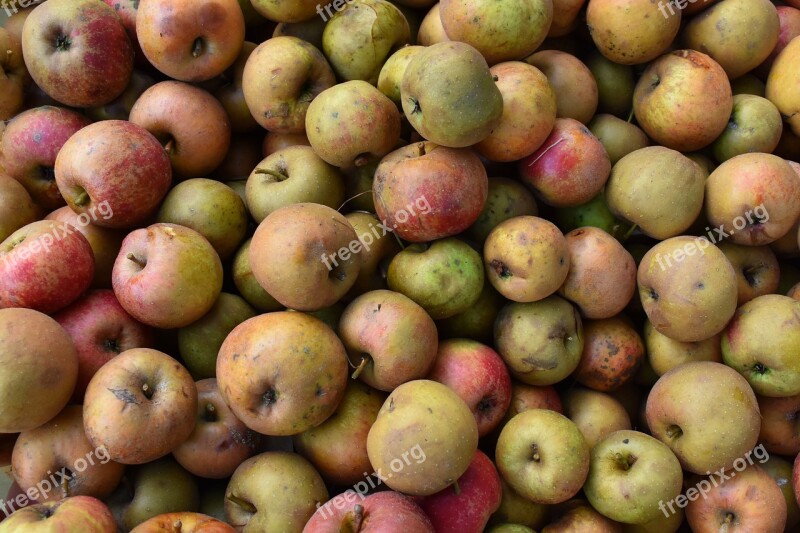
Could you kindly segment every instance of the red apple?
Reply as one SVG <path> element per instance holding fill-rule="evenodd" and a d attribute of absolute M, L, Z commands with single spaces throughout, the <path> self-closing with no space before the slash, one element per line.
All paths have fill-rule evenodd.
<path fill-rule="evenodd" d="M 468 469 L 457 481 L 458 488 L 448 487 L 437 493 L 416 499 L 420 506 L 431 520 L 437 533 L 482 533 L 491 515 L 499 508 L 502 497 L 501 479 L 492 461 L 482 451 L 477 451 Z"/>
<path fill-rule="evenodd" d="M 236 529 L 228 524 L 210 516 L 201 513 L 191 512 L 172 512 L 158 515 L 149 519 L 132 529 L 130 533 L 236 533 Z"/>
<path fill-rule="evenodd" d="M 100 367 L 117 355 L 130 349 L 152 347 L 154 341 L 152 330 L 132 317 L 124 310 L 111 290 L 96 290 L 88 292 L 68 307 L 53 316 L 71 337 L 77 350 L 79 366 L 77 383 L 72 398 L 75 403 L 82 403 L 87 384 Z"/>
<path fill-rule="evenodd" d="M 116 523 L 110 509 L 102 502 L 94 497 L 86 496 L 75 496 L 56 501 L 32 505 L 20 510 L 0 524 L 0 533 L 111 533 L 117 531 Z"/>
<path fill-rule="evenodd" d="M 40 5 L 28 16 L 23 27 L 22 42 L 24 59 L 32 78 L 49 96 L 66 105 L 76 107 L 91 107 L 105 104 L 117 98 L 127 86 L 133 70 L 134 50 L 121 20 L 112 8 L 96 0 L 51 0 Z"/>
<path fill-rule="evenodd" d="M 85 237 L 69 224 L 47 221 L 37 221 L 20 228 L 0 244 L 0 308 L 23 307 L 39 310 L 44 313 L 52 313 L 65 307 L 77 299 L 91 284 L 94 274 L 94 259 L 92 249 Z"/>
<path fill-rule="evenodd" d="M 51 106 L 42 106 L 22 112 L 10 121 L 0 140 L 0 155 L 5 172 L 23 185 L 37 204 L 47 210 L 63 206 L 65 202 L 55 180 L 54 167 L 56 158 L 63 145 L 74 133 L 91 123 L 87 118 L 68 109 Z"/>
<path fill-rule="evenodd" d="M 156 138 L 145 129 L 130 122 L 117 120 L 108 120 L 92 124 L 78 131 L 63 146 L 55 160 L 55 178 L 62 195 L 73 210 L 90 217 L 92 223 L 105 227 L 120 228 L 129 228 L 144 222 L 156 209 L 171 185 L 172 173 L 169 157 Z"/>
<path fill-rule="evenodd" d="M 500 355 L 488 346 L 469 339 L 449 339 L 440 344 L 434 366 L 426 378 L 445 384 L 456 392 L 472 411 L 478 426 L 479 436 L 484 436 L 489 433 L 500 423 L 509 407 L 511 400 L 511 380 L 507 369 Z"/>
<path fill-rule="evenodd" d="M 303 533 L 338 533 L 344 531 L 352 531 L 362 533 L 382 533 L 392 531 L 407 533 L 432 533 L 436 532 L 428 517 L 414 501 L 407 496 L 395 491 L 384 491 L 367 496 L 350 489 L 320 506 L 303 529 Z"/>

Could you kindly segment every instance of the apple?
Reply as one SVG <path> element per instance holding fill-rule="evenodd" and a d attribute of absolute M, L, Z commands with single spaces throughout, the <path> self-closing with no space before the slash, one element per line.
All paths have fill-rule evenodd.
<path fill-rule="evenodd" d="M 0 376 L 0 397 L 3 407 L 0 417 L 0 433 L 17 433 L 39 427 L 55 417 L 67 404 L 75 386 L 78 373 L 78 358 L 74 344 L 68 334 L 55 320 L 37 311 L 22 308 L 0 309 L 0 344 L 4 347 L 0 354 L 0 362 L 6 370 Z M 41 390 L 47 390 L 49 394 L 41 395 Z M 32 403 L 32 398 L 38 399 Z"/>
<path fill-rule="evenodd" d="M 221 103 L 210 93 L 200 88 L 178 81 L 169 80 L 156 83 L 143 92 L 131 109 L 129 118 L 130 122 L 144 128 L 160 141 L 169 156 L 174 176 L 178 179 L 205 177 L 221 164 L 230 146 L 231 132 L 230 120 Z"/>
<path fill-rule="evenodd" d="M 311 18 L 315 13 L 315 5 L 316 7 L 316 13 L 322 16 L 322 7 L 317 4 L 312 0 L 252 0 L 252 5 L 259 14 L 264 17 L 277 22 L 300 22 Z M 326 5 L 326 11 L 330 17 L 330 8 Z"/>
<path fill-rule="evenodd" d="M 759 440 L 768 452 L 788 456 L 794 456 L 800 453 L 800 433 L 798 429 L 798 412 L 800 412 L 800 395 L 775 398 L 757 395 L 759 410 L 762 416 Z"/>
<path fill-rule="evenodd" d="M 397 104 L 401 105 L 401 87 L 402 80 L 408 65 L 414 55 L 423 50 L 425 46 L 413 45 L 405 45 L 396 51 L 386 59 L 381 68 L 378 77 L 376 87 L 384 94 Z"/>
<path fill-rule="evenodd" d="M 488 193 L 488 180 L 486 171 L 476 153 L 469 149 L 448 148 L 429 142 L 419 142 L 397 149 L 384 157 L 375 171 L 372 189 L 375 212 L 385 225 L 382 232 L 395 231 L 400 238 L 414 242 L 427 242 L 455 235 L 465 230 L 476 221 L 485 204 Z"/>
<path fill-rule="evenodd" d="M 737 275 L 738 296 L 736 304 L 740 306 L 759 296 L 776 293 L 779 286 L 780 272 L 778 259 L 772 249 L 767 246 L 747 246 L 735 244 L 728 242 L 722 242 L 717 245 L 734 267 Z"/>
<path fill-rule="evenodd" d="M 224 400 L 236 416 L 249 428 L 266 435 L 283 436 L 295 435 L 320 424 L 332 415 L 344 394 L 347 381 L 347 360 L 344 347 L 331 328 L 318 319 L 304 313 L 286 311 L 262 314 L 245 321 L 234 328 L 220 347 L 216 369 L 219 390 Z"/>
<path fill-rule="evenodd" d="M 367 438 L 367 449 L 370 461 L 378 477 L 389 487 L 409 495 L 427 496 L 448 488 L 467 471 L 477 449 L 478 439 L 477 425 L 469 408 L 458 395 L 445 385 L 431 380 L 415 380 L 403 384 L 394 389 L 382 406 Z"/>
<path fill-rule="evenodd" d="M 388 394 L 377 390 L 358 380 L 348 380 L 345 392 L 335 412 L 323 423 L 293 437 L 293 444 L 295 451 L 310 461 L 326 481 L 335 486 L 352 486 L 363 481 L 365 473 L 372 469 L 367 452 L 367 436 Z"/>
<path fill-rule="evenodd" d="M 584 343 L 582 356 L 574 375 L 577 382 L 598 391 L 612 391 L 630 381 L 636 374 L 645 358 L 645 345 L 632 323 L 625 315 L 620 314 L 610 318 L 584 321 L 583 330 Z"/>
<path fill-rule="evenodd" d="M 132 533 L 236 533 L 236 530 L 231 526 L 215 518 L 201 513 L 189 512 L 174 512 L 170 513 L 166 513 L 155 516 L 141 523 L 130 531 Z"/>
<path fill-rule="evenodd" d="M 85 435 L 81 405 L 69 405 L 53 419 L 35 429 L 23 431 L 15 443 L 12 458 L 14 479 L 30 498 L 39 503 L 59 500 L 71 496 L 83 495 L 101 498 L 109 495 L 120 482 L 125 467 L 111 460 L 105 449 L 101 447 L 95 449 Z"/>
<path fill-rule="evenodd" d="M 242 87 L 245 100 L 253 118 L 264 128 L 271 132 L 302 134 L 305 130 L 306 114 L 311 101 L 323 91 L 335 85 L 336 79 L 333 71 L 325 56 L 312 44 L 296 37 L 282 36 L 266 40 L 257 46 L 246 62 L 242 76 Z"/>
<path fill-rule="evenodd" d="M 78 378 L 72 398 L 76 403 L 82 403 L 86 389 L 91 379 L 100 367 L 119 354 L 132 348 L 152 348 L 154 343 L 154 336 L 152 330 L 129 315 L 120 304 L 111 290 L 92 290 L 85 293 L 71 305 L 52 316 L 71 337 L 77 351 L 78 359 Z"/>
<path fill-rule="evenodd" d="M 241 533 L 253 533 L 269 531 L 301 531 L 317 510 L 330 496 L 320 475 L 306 459 L 294 453 L 275 451 L 270 451 L 255 456 L 242 463 L 236 470 L 230 480 L 225 493 L 225 520 Z"/>
<path fill-rule="evenodd" d="M 398 492 L 392 491 L 378 492 L 367 496 L 349 489 L 320 506 L 303 529 L 303 533 L 337 533 L 341 531 L 353 531 L 361 533 L 401 530 L 407 533 L 431 533 L 437 531 L 431 523 L 431 520 L 414 500 Z"/>
<path fill-rule="evenodd" d="M 494 346 L 507 365 L 511 376 L 527 384 L 541 386 L 554 384 L 566 378 L 576 369 L 580 361 L 584 344 L 583 327 L 579 312 L 573 305 L 558 296 L 554 295 L 543 300 L 529 303 L 510 303 L 503 307 L 496 317 L 494 331 Z"/>
<path fill-rule="evenodd" d="M 479 438 L 487 435 L 501 422 L 511 402 L 511 380 L 502 358 L 491 347 L 469 339 L 450 339 L 440 343 L 434 365 L 427 378 L 444 384 L 453 389 L 470 408 L 478 426 Z"/>
<path fill-rule="evenodd" d="M 339 321 L 338 334 L 348 352 L 351 365 L 358 368 L 353 375 L 372 387 L 386 391 L 391 391 L 404 382 L 425 377 L 431 370 L 437 355 L 438 342 L 436 325 L 425 309 L 403 294 L 387 290 L 377 290 L 368 292 L 356 298 L 345 309 Z"/>
<path fill-rule="evenodd" d="M 4 241 L 7 237 L 22 227 L 39 219 L 40 210 L 26 190 L 19 182 L 3 174 L 0 174 L 0 242 Z M 2 132 L 0 132 L 0 139 L 2 139 Z"/>
<path fill-rule="evenodd" d="M 620 313 L 628 304 L 636 291 L 636 264 L 632 256 L 617 239 L 601 229 L 592 227 L 582 227 L 565 234 L 565 238 L 569 253 L 569 272 L 562 286 L 558 289 L 558 293 L 572 302 L 579 308 L 583 317 L 590 319 L 599 319 L 610 318 Z"/>
<path fill-rule="evenodd" d="M 673 339 L 657 331 L 649 320 L 645 320 L 642 338 L 643 338 L 648 361 L 654 372 L 660 376 L 672 369 L 686 362 L 695 361 L 710 361 L 722 363 L 722 355 L 720 343 L 720 333 L 704 340 L 684 342 Z"/>
<path fill-rule="evenodd" d="M 760 414 L 756 397 L 746 380 L 734 370 L 720 363 L 702 361 L 684 363 L 661 376 L 651 390 L 646 400 L 646 420 L 652 435 L 670 447 L 685 470 L 699 474 L 730 467 L 736 459 L 753 449 L 757 441 L 761 422 Z"/>
<path fill-rule="evenodd" d="M 332 305 L 348 292 L 355 283 L 362 264 L 362 258 L 359 253 L 364 245 L 358 238 L 353 228 L 344 216 L 332 208 L 314 203 L 299 203 L 285 206 L 274 211 L 261 222 L 256 230 L 249 247 L 249 263 L 256 281 L 276 300 L 286 307 L 302 311 L 315 311 Z M 282 254 L 276 254 L 275 250 L 282 250 Z"/>
<path fill-rule="evenodd" d="M 174 450 L 190 436 L 195 426 L 195 414 L 197 410 L 197 390 L 189 373 L 179 362 L 163 352 L 146 348 L 135 348 L 124 352 L 110 360 L 98 370 L 88 385 L 83 406 L 84 427 L 88 438 L 94 446 L 104 446 L 112 460 L 125 464 L 144 464 L 164 456 Z"/>
<path fill-rule="evenodd" d="M 184 327 L 199 319 L 212 308 L 220 293 L 222 286 L 222 267 L 219 257 L 211 245 L 202 235 L 191 229 L 180 225 L 159 223 L 148 227 L 132 231 L 124 240 L 112 272 L 112 281 L 114 292 L 123 308 L 136 319 L 145 324 L 164 329 Z"/>
<path fill-rule="evenodd" d="M 764 97 L 748 94 L 734 94 L 732 115 L 726 128 L 714 142 L 712 148 L 715 157 L 718 161 L 723 162 L 737 155 L 752 152 L 759 152 L 772 153 L 779 143 L 783 127 L 781 115 L 776 106 Z"/>
<path fill-rule="evenodd" d="M 5 121 L 10 119 L 23 109 L 25 96 L 24 91 L 30 79 L 23 57 L 21 37 L 12 33 L 8 27 L 2 27 L 0 31 L 0 71 L 0 95 L 0 120 Z"/>
<path fill-rule="evenodd" d="M 109 103 L 120 95 L 129 83 L 133 71 L 134 49 L 120 18 L 113 9 L 104 3 L 94 0 L 56 0 L 39 5 L 25 20 L 22 37 L 22 50 L 27 68 L 36 84 L 57 101 L 72 107 L 92 107 Z"/>
<path fill-rule="evenodd" d="M 597 113 L 588 124 L 590 130 L 605 148 L 612 166 L 625 156 L 634 151 L 648 146 L 649 140 L 647 136 L 639 127 L 611 114 L 603 113 Z"/>
<path fill-rule="evenodd" d="M 595 79 L 598 90 L 598 115 L 608 114 L 621 118 L 623 123 L 628 116 L 632 106 L 632 100 L 635 82 L 633 67 L 614 62 L 597 50 L 593 50 L 586 55 L 583 60 Z M 612 163 L 615 162 L 612 156 Z"/>
<path fill-rule="evenodd" d="M 484 245 L 483 255 L 486 276 L 493 287 L 505 297 L 513 301 L 527 303 L 544 299 L 556 292 L 566 279 L 569 272 L 569 250 L 565 237 L 551 221 L 535 216 L 518 216 L 506 220 L 497 225 L 489 234 Z"/>
<path fill-rule="evenodd" d="M 94 257 L 91 247 L 85 237 L 69 224 L 40 220 L 24 226 L 7 237 L 0 245 L 0 308 L 17 307 L 26 307 L 50 314 L 64 308 L 77 299 L 91 284 L 94 274 Z"/>
<path fill-rule="evenodd" d="M 681 493 L 683 477 L 680 463 L 671 450 L 658 439 L 637 431 L 621 430 L 608 435 L 592 448 L 589 473 L 583 490 L 592 507 L 613 520 L 625 523 L 642 524 L 656 519 L 662 513 L 658 505 L 664 501 L 671 501 Z"/>
<path fill-rule="evenodd" d="M 721 344 L 723 362 L 743 375 L 756 393 L 771 397 L 785 397 L 800 394 L 800 377 L 796 359 L 792 355 L 800 344 L 800 302 L 788 296 L 777 294 L 767 294 L 753 299 L 738 308 L 722 335 Z"/>
<path fill-rule="evenodd" d="M 47 211 L 63 206 L 65 202 L 55 180 L 54 167 L 57 155 L 66 141 L 79 130 L 91 123 L 86 117 L 65 108 L 50 106 L 42 106 L 24 111 L 10 120 L 0 139 L 0 150 L 4 172 L 21 183 L 31 196 L 35 203 Z"/>
<path fill-rule="evenodd" d="M 159 71 L 176 80 L 191 82 L 207 81 L 221 74 L 235 62 L 244 43 L 245 31 L 244 16 L 237 0 L 216 0 L 204 2 L 194 2 L 190 0 L 140 0 L 136 20 L 136 30 L 138 39 L 145 56 Z"/>
<path fill-rule="evenodd" d="M 649 64 L 636 84 L 633 104 L 634 114 L 641 128 L 657 143 L 669 148 L 683 152 L 698 150 L 710 144 L 724 131 L 729 120 L 733 106 L 732 93 L 729 80 L 723 68 L 709 56 L 696 50 L 676 50 L 661 56 Z M 664 16 L 653 14 L 652 19 L 660 23 L 664 20 Z M 672 19 L 677 26 L 680 18 L 673 15 Z M 657 4 L 645 3 L 655 9 Z M 628 20 L 627 16 L 618 18 L 622 20 Z"/>
<path fill-rule="evenodd" d="M 74 496 L 60 500 L 32 505 L 19 510 L 0 524 L 0 533 L 17 533 L 21 532 L 38 533 L 108 533 L 116 530 L 115 520 L 109 508 L 102 501 L 90 496 Z"/>
<path fill-rule="evenodd" d="M 448 487 L 437 493 L 416 499 L 421 508 L 430 519 L 436 531 L 456 531 L 466 533 L 482 533 L 492 514 L 499 508 L 502 497 L 501 479 L 492 461 L 482 451 L 477 451 L 468 469 L 458 480 L 458 490 Z"/>
<path fill-rule="evenodd" d="M 498 439 L 496 450 L 496 465 L 503 479 L 520 495 L 536 503 L 551 504 L 561 503 L 575 496 L 586 480 L 590 465 L 590 450 L 578 427 L 565 416 L 547 409 L 531 409 L 518 414 L 505 425 Z"/>
<path fill-rule="evenodd" d="M 573 55 L 559 50 L 542 50 L 525 58 L 525 62 L 541 70 L 546 76 L 556 96 L 557 104 L 557 117 L 562 118 L 571 118 L 587 125 L 596 112 L 598 105 L 598 88 L 597 83 L 590 69 L 579 59 Z"/>
<path fill-rule="evenodd" d="M 260 311 L 277 311 L 282 310 L 285 308 L 278 302 L 261 287 L 255 278 L 249 259 L 249 250 L 252 239 L 248 239 L 242 245 L 236 253 L 233 259 L 231 270 L 234 283 L 240 295 L 252 306 Z"/>
<path fill-rule="evenodd" d="M 170 187 L 172 176 L 169 157 L 156 138 L 142 127 L 127 121 L 108 120 L 92 124 L 81 129 L 66 141 L 56 157 L 54 168 L 56 183 L 67 204 L 77 213 L 91 217 L 91 222 L 104 227 L 117 228 L 131 228 L 144 222 L 153 214 Z M 97 217 L 98 209 L 102 217 Z"/>
<path fill-rule="evenodd" d="M 778 486 L 780 487 L 787 505 L 787 516 L 786 527 L 788 531 L 800 522 L 800 510 L 795 497 L 795 493 L 792 481 L 792 459 L 774 455 L 759 460 L 759 466 L 772 477 Z"/>
<path fill-rule="evenodd" d="M 592 531 L 592 533 L 619 533 L 621 524 L 606 517 L 595 510 L 587 501 L 580 499 L 572 499 L 557 506 L 551 514 L 550 522 L 541 529 L 541 533 L 566 533 L 576 531 Z M 660 529 L 658 533 L 665 533 Z"/>
<path fill-rule="evenodd" d="M 591 450 L 599 442 L 616 431 L 632 429 L 631 420 L 622 403 L 608 394 L 581 387 L 574 387 L 565 392 L 563 401 L 564 407 L 564 414 L 578 427 Z"/>
<path fill-rule="evenodd" d="M 259 444 L 259 435 L 249 430 L 245 424 L 238 419 L 224 401 L 218 387 L 217 379 L 212 378 L 197 381 L 197 404 L 196 423 L 190 436 L 172 452 L 178 463 L 191 473 L 203 478 L 222 479 L 229 478 L 240 464 L 253 455 Z"/>

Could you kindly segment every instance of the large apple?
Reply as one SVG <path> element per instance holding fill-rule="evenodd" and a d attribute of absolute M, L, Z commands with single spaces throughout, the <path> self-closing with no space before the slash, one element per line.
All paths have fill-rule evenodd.
<path fill-rule="evenodd" d="M 350 489 L 336 496 L 318 508 L 303 529 L 303 533 L 338 533 L 342 531 L 352 531 L 360 533 L 379 533 L 385 531 L 395 531 L 407 533 L 433 533 L 437 531 L 431 523 L 431 519 L 426 514 L 410 497 L 394 491 L 383 491 L 365 496 Z"/>
<path fill-rule="evenodd" d="M 0 363 L 4 370 L 0 375 L 0 429 L 1 433 L 17 433 L 39 427 L 57 415 L 68 402 L 74 388 L 78 372 L 78 359 L 74 344 L 65 330 L 51 318 L 37 311 L 22 308 L 0 309 Z M 48 394 L 41 394 L 44 389 Z"/>
<path fill-rule="evenodd" d="M 112 8 L 102 2 L 94 0 L 56 0 L 40 4 L 28 17 L 23 28 L 22 49 L 25 61 L 32 78 L 49 96 L 66 105 L 76 107 L 91 107 L 105 104 L 117 98 L 127 86 L 133 70 L 134 50 L 127 33 L 119 17 Z"/>
<path fill-rule="evenodd" d="M 162 352 L 146 348 L 135 348 L 122 353 L 101 367 L 89 383 L 84 400 L 83 412 L 86 435 L 94 446 L 104 446 L 112 460 L 125 464 L 143 464 L 164 456 L 176 448 L 188 438 L 194 429 L 197 406 L 197 389 L 189 373 L 177 360 Z"/>
<path fill-rule="evenodd" d="M 215 0 L 200 2 L 189 0 L 140 0 L 137 14 L 136 29 L 138 40 L 147 59 L 161 72 L 176 80 L 192 82 L 205 81 L 221 74 L 234 63 L 244 42 L 245 24 L 243 12 L 236 0 Z"/>
<path fill-rule="evenodd" d="M 70 533 L 109 533 L 117 530 L 114 517 L 108 507 L 102 501 L 90 496 L 76 496 L 58 500 L 29 506 L 19 510 L 0 524 L 0 533 L 53 533 L 57 532 Z"/>
<path fill-rule="evenodd" d="M 91 222 L 101 226 L 117 228 L 131 228 L 144 222 L 156 209 L 171 185 L 172 172 L 168 155 L 155 137 L 143 128 L 128 121 L 109 120 L 95 123 L 85 127 L 70 137 L 58 153 L 54 168 L 56 182 L 62 195 L 72 209 L 91 218 Z"/>

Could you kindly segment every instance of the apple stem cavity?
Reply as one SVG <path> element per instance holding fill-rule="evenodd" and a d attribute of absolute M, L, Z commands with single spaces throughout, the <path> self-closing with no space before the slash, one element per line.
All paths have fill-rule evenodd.
<path fill-rule="evenodd" d="M 141 269 L 145 268 L 147 264 L 146 260 L 140 259 L 135 255 L 132 253 L 128 253 L 126 257 L 129 260 L 133 262 L 138 265 Z"/>
<path fill-rule="evenodd" d="M 216 409 L 214 405 L 210 403 L 205 405 L 204 420 L 208 422 L 214 422 L 217 420 L 217 416 Z"/>
<path fill-rule="evenodd" d="M 77 207 L 82 207 L 88 204 L 91 200 L 88 194 L 85 190 L 81 190 L 76 197 L 73 202 Z"/>
<path fill-rule="evenodd" d="M 369 360 L 369 356 L 365 354 L 362 358 L 359 364 L 355 369 L 352 375 L 352 379 L 357 379 L 365 368 Z"/>
<path fill-rule="evenodd" d="M 269 175 L 275 178 L 280 182 L 287 180 L 290 177 L 280 172 L 272 169 L 264 168 L 257 168 L 255 171 L 256 174 L 264 174 Z"/>
<path fill-rule="evenodd" d="M 253 514 L 257 512 L 256 507 L 251 503 L 233 494 L 226 495 L 227 500 L 238 506 L 242 508 L 247 512 Z"/>
<path fill-rule="evenodd" d="M 617 453 L 615 456 L 615 460 L 621 469 L 627 471 L 636 463 L 637 457 L 627 454 Z"/>
<path fill-rule="evenodd" d="M 540 462 L 541 458 L 540 454 L 539 453 L 538 444 L 532 442 L 531 447 L 531 453 L 530 460 L 536 462 Z"/>
<path fill-rule="evenodd" d="M 683 433 L 681 428 L 676 425 L 670 425 L 666 430 L 666 436 L 670 439 L 676 439 L 682 436 Z"/>

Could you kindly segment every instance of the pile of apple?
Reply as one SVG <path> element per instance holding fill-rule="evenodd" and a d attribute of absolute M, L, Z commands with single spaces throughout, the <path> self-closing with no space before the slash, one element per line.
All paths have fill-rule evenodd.
<path fill-rule="evenodd" d="M 15 482 L 0 503 L 0 532 L 367 533 L 743 532 L 780 533 L 800 525 L 800 0 L 664 0 L 120 0 L 3 1 L 11 15 L 0 29 L 0 459 Z"/>

